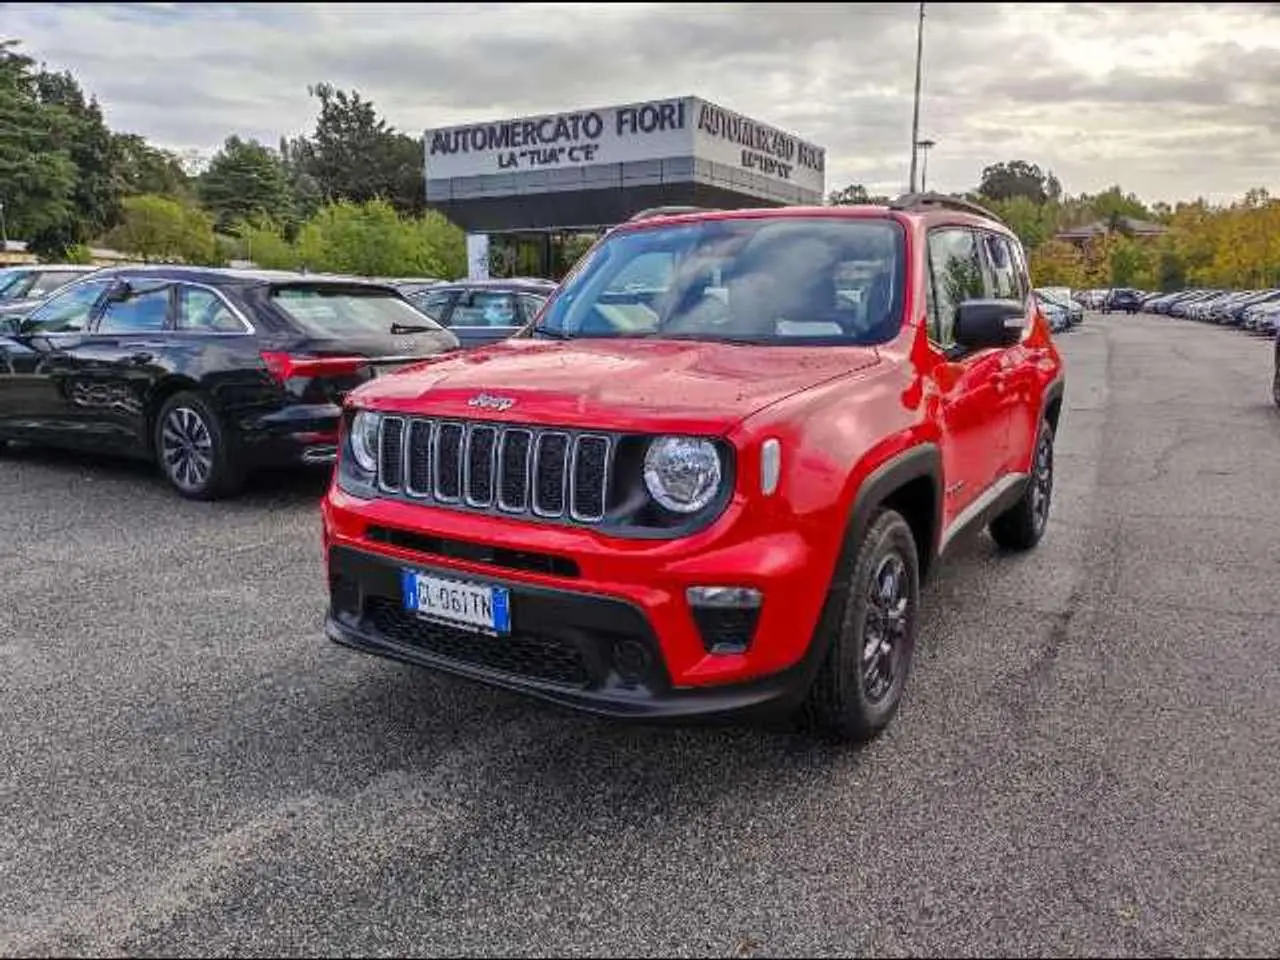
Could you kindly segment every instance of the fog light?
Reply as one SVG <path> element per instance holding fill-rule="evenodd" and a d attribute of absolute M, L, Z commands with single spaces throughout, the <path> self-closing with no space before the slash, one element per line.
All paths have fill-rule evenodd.
<path fill-rule="evenodd" d="M 762 604 L 762 593 L 754 588 L 725 586 L 708 586 L 706 587 L 692 587 L 687 589 L 687 599 L 692 606 L 721 608 L 754 609 Z"/>
<path fill-rule="evenodd" d="M 686 596 L 706 651 L 717 654 L 737 654 L 745 652 L 750 645 L 758 621 L 763 598 L 761 592 L 750 587 L 689 587 Z"/>

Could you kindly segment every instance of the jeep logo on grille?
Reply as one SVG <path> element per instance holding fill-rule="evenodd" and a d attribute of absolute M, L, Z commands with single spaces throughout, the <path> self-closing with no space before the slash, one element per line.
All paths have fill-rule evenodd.
<path fill-rule="evenodd" d="M 516 401 L 512 398 L 496 396 L 482 393 L 471 398 L 468 402 L 468 406 L 499 411 L 506 411 L 515 405 Z"/>

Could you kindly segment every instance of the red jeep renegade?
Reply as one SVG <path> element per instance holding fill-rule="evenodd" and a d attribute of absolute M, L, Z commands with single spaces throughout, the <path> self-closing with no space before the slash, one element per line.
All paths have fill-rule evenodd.
<path fill-rule="evenodd" d="M 348 397 L 337 468 L 322 511 L 331 603 L 326 632 L 339 643 L 602 714 L 667 718 L 773 706 L 802 707 L 821 729 L 859 741 L 888 724 L 900 702 L 919 628 L 921 580 L 959 532 L 986 526 L 1002 548 L 1028 550 L 1045 531 L 1053 482 L 1053 441 L 1065 387 L 1062 363 L 1031 291 L 1022 249 L 1014 234 L 983 208 L 945 197 L 912 195 L 884 206 L 650 213 L 612 230 L 582 259 L 521 336 L 487 348 L 428 360 L 361 386 Z"/>

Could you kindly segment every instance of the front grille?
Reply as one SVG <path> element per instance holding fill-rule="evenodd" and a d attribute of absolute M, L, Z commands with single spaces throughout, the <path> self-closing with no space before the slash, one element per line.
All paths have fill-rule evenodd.
<path fill-rule="evenodd" d="M 553 637 L 530 632 L 516 632 L 507 636 L 495 637 L 471 632 L 424 619 L 406 611 L 392 599 L 372 597 L 366 601 L 365 615 L 379 633 L 393 641 L 424 650 L 441 657 L 521 677 L 537 679 L 565 686 L 581 688 L 589 684 L 589 676 L 581 655 L 575 646 Z"/>
<path fill-rule="evenodd" d="M 486 422 L 384 417 L 380 429 L 378 486 L 386 492 L 445 505 L 556 519 L 561 518 L 589 524 L 601 522 L 607 512 L 614 439 L 603 434 L 500 425 Z"/>

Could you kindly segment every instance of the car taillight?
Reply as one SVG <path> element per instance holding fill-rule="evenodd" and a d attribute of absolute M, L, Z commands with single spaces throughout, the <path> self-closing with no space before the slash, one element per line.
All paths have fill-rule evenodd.
<path fill-rule="evenodd" d="M 349 375 L 368 365 L 369 359 L 361 357 L 345 356 L 320 357 L 290 354 L 286 352 L 264 351 L 260 354 L 268 370 L 274 378 L 283 383 L 294 377 L 324 377 Z"/>

